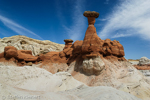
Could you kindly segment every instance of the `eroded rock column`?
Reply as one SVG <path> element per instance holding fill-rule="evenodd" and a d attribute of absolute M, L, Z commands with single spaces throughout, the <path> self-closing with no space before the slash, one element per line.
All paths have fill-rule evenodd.
<path fill-rule="evenodd" d="M 99 15 L 100 14 L 94 11 L 85 11 L 83 15 L 88 18 L 88 27 L 86 32 L 85 35 L 82 46 L 82 58 L 84 59 L 83 62 L 83 70 L 85 73 L 90 75 L 91 74 L 97 75 L 101 73 L 100 72 L 104 69 L 105 65 L 100 56 L 100 53 L 99 52 L 101 48 L 100 47 L 101 40 L 98 36 L 96 32 L 96 28 L 94 27 L 95 19 L 96 17 L 97 19 Z"/>
<path fill-rule="evenodd" d="M 72 44 L 73 40 L 69 39 L 65 39 L 65 41 L 64 39 L 65 45 L 64 49 L 69 48 L 73 45 Z"/>
<path fill-rule="evenodd" d="M 97 19 L 99 15 L 100 14 L 94 11 L 85 11 L 83 15 L 88 18 L 88 25 L 89 25 L 85 34 L 84 41 L 83 39 L 82 52 L 83 56 L 81 57 L 86 58 L 95 56 L 93 57 L 95 57 L 99 55 L 100 48 L 99 44 L 100 46 L 100 40 L 101 40 L 98 36 L 96 32 L 96 28 L 94 27 L 95 19 L 96 17 Z"/>

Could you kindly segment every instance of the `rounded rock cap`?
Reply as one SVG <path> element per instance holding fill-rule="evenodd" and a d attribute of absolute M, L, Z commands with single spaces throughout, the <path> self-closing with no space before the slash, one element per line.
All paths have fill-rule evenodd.
<path fill-rule="evenodd" d="M 73 42 L 73 40 L 71 39 L 65 39 L 64 42 Z"/>
<path fill-rule="evenodd" d="M 94 11 L 86 11 L 82 14 L 86 17 L 93 17 L 98 18 L 99 17 L 99 13 Z"/>

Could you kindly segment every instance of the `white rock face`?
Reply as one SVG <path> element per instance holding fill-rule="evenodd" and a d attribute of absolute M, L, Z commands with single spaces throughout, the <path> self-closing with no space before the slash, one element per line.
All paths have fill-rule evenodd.
<path fill-rule="evenodd" d="M 68 91 L 54 92 L 40 91 L 36 91 L 24 90 L 10 86 L 4 84 L 0 84 L 0 94 L 1 100 L 7 100 L 11 99 L 16 100 L 21 100 L 22 98 L 30 100 L 142 100 L 128 93 L 121 91 L 118 90 L 110 87 L 98 86 L 100 87 L 78 87 L 74 89 L 72 89 Z"/>
<path fill-rule="evenodd" d="M 141 57 L 139 61 L 139 65 L 143 65 L 150 64 L 150 59 L 149 59 L 146 57 Z"/>
<path fill-rule="evenodd" d="M 105 59 L 103 59 L 104 64 L 105 62 L 105 66 L 104 68 L 99 75 L 85 75 L 82 70 L 83 66 L 82 64 L 78 64 L 78 62 L 73 62 L 68 68 L 68 72 L 72 74 L 73 77 L 79 81 L 80 81 L 86 84 L 86 85 L 93 86 L 110 86 L 116 88 L 116 89 L 124 91 L 136 96 L 137 97 L 142 99 L 143 100 L 150 100 L 150 81 L 147 79 L 146 79 L 144 75 L 128 62 L 126 61 L 114 61 L 110 62 L 109 60 Z M 76 69 L 75 71 L 73 70 Z"/>
<path fill-rule="evenodd" d="M 98 86 L 96 87 L 83 87 L 74 89 L 67 91 L 66 90 L 67 94 L 75 94 L 77 97 L 82 98 L 84 99 L 82 100 L 142 100 L 128 93 L 121 91 L 120 91 L 116 89 L 111 87 L 102 86 Z"/>
<path fill-rule="evenodd" d="M 100 57 L 99 55 L 98 57 L 94 57 L 89 59 L 88 58 L 83 60 L 83 71 L 89 74 L 98 74 L 102 71 L 105 66 L 105 65 L 101 58 Z"/>
<path fill-rule="evenodd" d="M 8 46 L 6 45 L 8 44 L 0 42 L 0 53 L 3 52 L 4 52 L 4 47 Z M 0 41 L 1 41 L 1 40 L 0 39 Z"/>
<path fill-rule="evenodd" d="M 52 51 L 62 51 L 64 47 L 64 45 L 62 44 L 58 44 L 47 40 L 43 41 L 38 40 L 34 39 L 24 36 L 16 35 L 18 36 L 6 37 L 2 39 L 0 39 L 0 53 L 4 51 L 5 46 L 13 46 L 17 48 L 19 50 L 31 50 L 33 55 L 34 55 L 34 56 L 39 54 L 42 53 L 46 53 Z"/>
<path fill-rule="evenodd" d="M 138 70 L 144 74 L 142 75 L 148 76 L 146 77 L 150 77 L 150 70 Z"/>
<path fill-rule="evenodd" d="M 24 99 L 31 100 L 142 100 L 128 93 L 109 87 L 100 86 L 96 87 L 89 87 L 82 83 L 74 79 L 69 73 L 65 72 L 64 72 L 53 74 L 43 69 L 31 66 L 26 66 L 22 67 L 10 66 L 5 64 L 0 64 L 0 100 L 8 100 L 12 99 L 13 100 L 26 100 Z"/>
<path fill-rule="evenodd" d="M 55 74 L 51 74 L 51 73 L 43 69 L 39 68 L 38 68 L 35 66 L 27 66 L 21 67 L 11 66 L 7 66 L 3 64 L 0 63 L 0 83 L 5 83 L 3 84 L 11 85 L 11 86 L 23 89 L 35 91 L 47 91 L 51 92 L 58 91 L 63 91 L 71 89 L 77 87 L 81 85 L 83 85 L 84 84 L 74 79 L 69 73 L 65 72 L 60 72 Z"/>

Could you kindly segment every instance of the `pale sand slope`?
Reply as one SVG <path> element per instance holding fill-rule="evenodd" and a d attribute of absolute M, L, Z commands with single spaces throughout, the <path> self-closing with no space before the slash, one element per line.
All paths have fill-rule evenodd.
<path fill-rule="evenodd" d="M 38 68 L 34 66 L 30 67 L 32 66 L 17 67 L 11 66 L 4 66 L 0 65 L 0 83 L 3 83 L 11 86 L 28 90 L 37 91 L 48 91 L 52 92 L 57 91 L 63 91 L 71 89 L 77 87 L 81 85 L 83 85 L 84 84 L 74 79 L 69 73 L 65 72 L 61 72 L 54 74 L 52 74 L 44 69 Z"/>
<path fill-rule="evenodd" d="M 0 67 L 0 100 L 9 100 L 13 98 L 13 100 L 22 100 L 22 98 L 30 100 L 141 100 L 136 97 L 128 93 L 114 89 L 115 88 L 101 86 L 95 87 L 89 87 L 78 81 L 73 78 L 69 73 L 63 72 L 52 74 L 49 72 L 43 69 L 35 67 L 27 66 L 21 67 L 9 66 L 1 64 Z"/>
<path fill-rule="evenodd" d="M 10 98 L 16 100 L 48 100 L 142 100 L 128 93 L 121 91 L 118 90 L 111 87 L 100 86 L 96 87 L 81 87 L 77 88 L 67 91 L 59 92 L 55 92 L 35 91 L 23 90 L 19 88 L 16 88 L 5 85 L 1 85 L 0 83 L 0 97 L 3 99 L 0 99 L 1 100 L 10 100 Z M 23 98 L 25 99 L 20 99 Z"/>
<path fill-rule="evenodd" d="M 101 72 L 100 74 L 96 76 L 97 75 L 87 75 L 83 74 L 83 68 L 82 63 L 78 62 L 72 62 L 68 68 L 68 72 L 71 73 L 74 78 L 81 82 L 85 83 L 86 85 L 93 86 L 110 86 L 116 88 L 116 89 L 124 91 L 136 96 L 137 97 L 142 99 L 143 100 L 150 100 L 150 82 L 144 75 L 128 62 L 126 61 L 115 61 L 111 62 L 105 59 L 103 59 L 104 63 L 105 63 L 105 67 Z"/>

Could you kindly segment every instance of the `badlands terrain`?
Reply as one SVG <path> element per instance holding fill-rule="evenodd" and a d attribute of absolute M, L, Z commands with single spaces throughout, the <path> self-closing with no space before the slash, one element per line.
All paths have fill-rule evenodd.
<path fill-rule="evenodd" d="M 149 71 L 150 61 L 147 57 L 143 57 L 138 60 L 129 60 L 125 59 L 125 55 L 123 46 L 116 40 L 112 41 L 109 39 L 103 40 L 97 35 L 96 30 L 94 26 L 95 20 L 100 15 L 97 12 L 85 11 L 83 15 L 88 18 L 88 26 L 87 30 L 85 34 L 84 40 L 78 40 L 74 42 L 70 39 L 64 39 L 65 45 L 61 44 L 54 43 L 48 40 L 44 41 L 37 40 L 24 36 L 17 36 L 7 37 L 0 39 L 0 100 L 51 100 L 150 100 L 150 77 Z"/>

